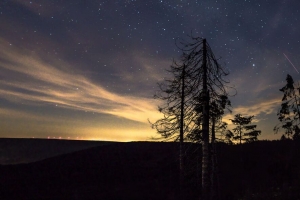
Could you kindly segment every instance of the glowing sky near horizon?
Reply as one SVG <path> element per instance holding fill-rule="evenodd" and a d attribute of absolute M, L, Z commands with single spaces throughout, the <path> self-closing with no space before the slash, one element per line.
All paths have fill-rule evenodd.
<path fill-rule="evenodd" d="M 175 38 L 188 39 L 187 35 L 192 32 L 194 36 L 205 37 L 222 65 L 229 69 L 230 73 L 228 77 L 230 84 L 237 89 L 237 95 L 231 98 L 234 114 L 255 115 L 255 122 L 262 133 L 261 139 L 276 139 L 282 135 L 274 135 L 272 129 L 277 124 L 276 113 L 279 108 L 282 95 L 279 91 L 285 84 L 286 75 L 290 74 L 295 81 L 299 80 L 300 60 L 299 56 L 300 48 L 299 2 L 295 0 L 281 1 L 254 0 L 238 1 L 224 0 L 220 1 L 156 0 L 147 1 L 139 0 L 113 1 L 43 0 L 1 0 L 0 5 L 0 127 L 0 137 L 71 138 L 126 141 L 137 140 L 148 140 L 158 136 L 148 123 L 148 119 L 152 121 L 161 117 L 157 110 L 159 102 L 153 99 L 159 81 L 169 75 L 164 71 L 181 55 L 175 45 Z M 226 114 L 225 120 L 231 119 L 233 115 Z M 293 61 L 293 68 L 287 58 Z"/>

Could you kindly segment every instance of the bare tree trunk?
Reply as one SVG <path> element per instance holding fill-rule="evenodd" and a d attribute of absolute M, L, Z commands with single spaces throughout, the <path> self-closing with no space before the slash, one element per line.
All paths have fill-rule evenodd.
<path fill-rule="evenodd" d="M 181 110 L 180 119 L 180 150 L 179 154 L 180 170 L 180 199 L 183 199 L 183 193 L 182 188 L 183 190 L 184 174 L 183 157 L 183 139 L 184 129 L 183 131 L 184 125 L 184 99 L 185 79 L 185 64 L 183 67 L 182 76 L 182 80 L 181 87 L 182 85 L 181 92 L 181 105 L 180 112 Z"/>
<path fill-rule="evenodd" d="M 211 192 L 210 190 L 211 195 L 210 197 L 212 200 L 215 199 L 216 195 L 216 185 L 215 181 L 216 177 L 215 178 L 216 173 L 215 156 L 216 156 L 215 147 L 215 117 L 212 117 L 212 121 L 211 138 Z"/>
<path fill-rule="evenodd" d="M 241 141 L 242 135 L 241 137 L 242 133 L 241 127 L 239 131 L 240 131 L 240 143 L 241 145 Z"/>
<path fill-rule="evenodd" d="M 215 117 L 212 117 L 212 130 L 211 135 L 212 139 L 211 137 L 211 141 L 212 147 L 215 143 L 215 121 L 216 121 Z"/>
<path fill-rule="evenodd" d="M 210 191 L 209 182 L 210 182 L 209 177 L 209 93 L 207 87 L 207 59 L 206 61 L 207 54 L 206 43 L 206 39 L 203 39 L 203 68 L 203 97 L 204 101 L 203 112 L 203 118 L 202 129 L 203 133 L 202 154 L 202 199 L 204 200 L 208 200 L 209 198 L 209 189 Z"/>

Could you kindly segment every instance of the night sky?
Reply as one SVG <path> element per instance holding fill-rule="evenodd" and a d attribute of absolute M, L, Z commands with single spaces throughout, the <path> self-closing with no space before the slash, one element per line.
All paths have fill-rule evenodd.
<path fill-rule="evenodd" d="M 175 45 L 175 38 L 188 39 L 188 34 L 206 38 L 217 58 L 221 58 L 220 63 L 231 73 L 226 77 L 237 90 L 237 95 L 231 98 L 234 114 L 255 115 L 255 123 L 262 132 L 260 139 L 278 139 L 281 134 L 274 135 L 273 128 L 278 122 L 276 115 L 282 96 L 280 90 L 285 84 L 286 75 L 290 74 L 296 82 L 299 78 L 300 65 L 300 29 L 299 14 L 300 4 L 298 0 L 245 0 L 241 1 L 225 0 L 220 1 L 202 0 L 150 0 L 99 1 L 59 0 L 0 0 L 0 137 L 22 137 L 76 139 L 92 139 L 122 141 L 145 140 L 158 136 L 148 122 L 163 116 L 156 110 L 160 102 L 152 98 L 158 88 L 156 84 L 168 75 L 165 70 L 172 64 L 172 59 L 178 59 L 181 53 Z M 225 121 L 233 117 L 226 113 Z"/>

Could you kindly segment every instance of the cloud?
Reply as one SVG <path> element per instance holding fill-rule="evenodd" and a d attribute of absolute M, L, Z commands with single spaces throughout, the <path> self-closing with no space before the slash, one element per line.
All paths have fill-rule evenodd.
<path fill-rule="evenodd" d="M 42 121 L 46 119 L 49 120 L 49 118 L 44 116 L 38 116 L 34 114 L 22 111 L 16 110 L 17 109 L 0 108 L 0 116 L 4 116 L 5 118 L 18 119 L 22 119 L 38 121 Z"/>
<path fill-rule="evenodd" d="M 259 115 L 266 115 L 275 114 L 277 111 L 278 106 L 280 105 L 281 99 L 279 98 L 275 98 L 271 99 L 264 99 L 263 101 L 259 102 L 255 102 L 251 105 L 244 106 L 240 106 L 233 108 L 233 113 L 231 114 L 226 114 L 223 118 L 226 123 L 231 124 L 231 121 L 228 119 L 233 119 L 235 114 L 241 114 L 244 116 L 250 116 L 254 115 L 255 117 L 254 121 L 252 122 L 259 122 L 265 119 L 259 117 Z"/>
<path fill-rule="evenodd" d="M 58 60 L 53 59 L 52 63 L 46 62 L 38 57 L 38 55 L 18 50 L 11 46 L 4 40 L 0 40 L 1 47 L 0 54 L 0 70 L 2 77 L 0 80 L 0 93 L 1 97 L 14 102 L 32 103 L 64 107 L 64 108 L 110 114 L 117 117 L 121 117 L 135 121 L 147 123 L 147 118 L 155 119 L 159 117 L 159 113 L 155 111 L 157 106 L 154 100 L 145 98 L 121 95 L 109 91 L 100 85 L 95 83 L 83 76 L 74 72 L 69 64 Z M 13 79 L 5 77 L 15 77 Z M 10 74 L 9 76 L 5 76 L 5 74 Z"/>
<path fill-rule="evenodd" d="M 240 106 L 236 108 L 233 109 L 235 113 L 244 113 L 248 115 L 252 115 L 267 114 L 271 114 L 275 112 L 275 108 L 280 104 L 280 99 L 276 98 L 277 99 L 267 99 L 262 102 L 259 102 L 252 105 L 246 106 Z"/>

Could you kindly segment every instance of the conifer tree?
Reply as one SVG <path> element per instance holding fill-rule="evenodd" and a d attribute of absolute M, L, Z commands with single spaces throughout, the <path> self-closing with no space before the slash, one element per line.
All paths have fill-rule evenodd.
<path fill-rule="evenodd" d="M 279 90 L 284 93 L 283 94 L 282 102 L 281 107 L 277 114 L 280 124 L 276 125 L 274 128 L 275 133 L 279 133 L 278 132 L 280 128 L 284 129 L 284 134 L 287 138 L 292 139 L 298 139 L 300 136 L 300 130 L 299 126 L 300 122 L 300 87 L 295 85 L 293 78 L 288 74 L 286 78 L 286 85 L 282 88 Z"/>
<path fill-rule="evenodd" d="M 262 133 L 261 132 L 260 130 L 256 130 L 256 125 L 251 125 L 252 120 L 254 117 L 255 116 L 244 117 L 240 114 L 236 114 L 234 119 L 230 119 L 235 126 L 236 124 L 236 126 L 233 130 L 233 132 L 229 130 L 227 136 L 227 137 L 232 139 L 234 141 L 238 141 L 240 145 L 242 142 L 242 141 L 247 143 L 250 142 L 256 141 L 258 136 Z"/>

